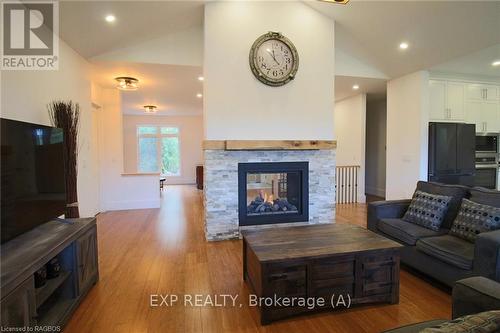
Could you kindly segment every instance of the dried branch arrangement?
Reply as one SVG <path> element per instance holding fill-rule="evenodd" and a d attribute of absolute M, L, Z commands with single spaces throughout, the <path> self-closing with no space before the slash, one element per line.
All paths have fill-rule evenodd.
<path fill-rule="evenodd" d="M 63 129 L 64 141 L 64 164 L 66 175 L 65 179 L 66 189 L 66 202 L 67 204 L 65 218 L 79 218 L 79 213 L 77 191 L 77 170 L 78 148 L 78 138 L 79 120 L 80 108 L 78 103 L 59 101 L 52 101 L 47 107 L 51 121 L 53 126 Z"/>

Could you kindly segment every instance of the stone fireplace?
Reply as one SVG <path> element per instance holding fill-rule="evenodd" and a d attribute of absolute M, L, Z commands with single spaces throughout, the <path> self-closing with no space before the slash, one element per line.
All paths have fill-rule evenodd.
<path fill-rule="evenodd" d="M 228 149 L 223 145 L 206 145 L 204 149 L 204 207 L 206 240 L 222 240 L 240 238 L 240 230 L 248 229 L 335 222 L 335 147 L 307 149 L 286 149 L 274 150 L 268 147 L 247 149 L 243 146 L 235 144 L 233 149 Z"/>

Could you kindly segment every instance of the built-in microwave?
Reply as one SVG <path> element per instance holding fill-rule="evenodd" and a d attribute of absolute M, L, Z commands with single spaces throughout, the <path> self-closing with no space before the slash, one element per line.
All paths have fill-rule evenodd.
<path fill-rule="evenodd" d="M 499 153 L 499 148 L 498 144 L 499 138 L 499 134 L 497 133 L 477 133 L 476 136 L 476 152 L 485 153 Z"/>

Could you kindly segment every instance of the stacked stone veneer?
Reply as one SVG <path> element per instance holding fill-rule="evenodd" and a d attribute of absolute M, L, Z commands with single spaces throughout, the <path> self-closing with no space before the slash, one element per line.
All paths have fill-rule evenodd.
<path fill-rule="evenodd" d="M 239 238 L 241 229 L 286 226 L 301 224 L 333 223 L 335 218 L 335 150 L 299 150 L 269 151 L 239 151 L 217 150 L 204 150 L 204 207 L 206 236 L 207 240 L 221 240 Z M 309 222 L 293 223 L 285 223 L 259 226 L 239 227 L 238 208 L 238 163 L 255 162 L 305 162 L 309 162 Z"/>

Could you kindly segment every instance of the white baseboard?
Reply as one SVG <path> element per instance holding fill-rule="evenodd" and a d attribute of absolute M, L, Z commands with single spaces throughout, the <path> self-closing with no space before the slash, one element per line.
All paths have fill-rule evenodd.
<path fill-rule="evenodd" d="M 192 178 L 188 177 L 166 176 L 166 185 L 189 185 L 196 184 L 196 180 Z"/>
<path fill-rule="evenodd" d="M 121 201 L 103 202 L 103 211 L 125 210 L 140 209 L 145 209 L 160 208 L 160 198 L 152 200 L 145 200 L 125 201 Z"/>
<path fill-rule="evenodd" d="M 366 195 L 364 194 L 359 194 L 358 197 L 358 203 L 366 203 Z"/>
<path fill-rule="evenodd" d="M 366 186 L 365 190 L 366 194 L 374 195 L 380 197 L 385 197 L 386 193 L 385 188 L 378 188 L 374 187 Z"/>

